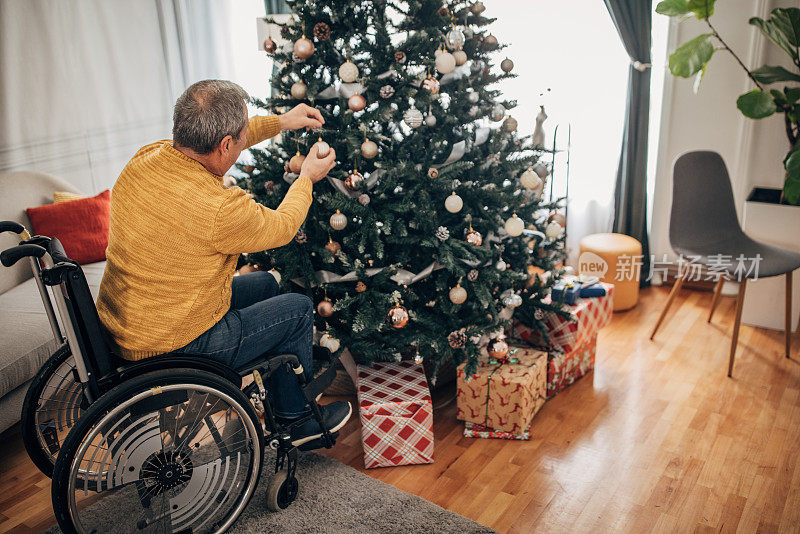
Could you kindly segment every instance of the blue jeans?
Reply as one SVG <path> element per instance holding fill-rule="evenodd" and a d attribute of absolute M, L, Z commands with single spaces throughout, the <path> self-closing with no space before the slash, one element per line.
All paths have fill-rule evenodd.
<path fill-rule="evenodd" d="M 295 354 L 305 370 L 308 380 L 312 369 L 313 319 L 312 302 L 307 296 L 291 293 L 279 294 L 279 287 L 273 276 L 266 272 L 256 272 L 233 277 L 231 308 L 215 325 L 185 346 L 173 352 L 211 358 L 238 371 L 258 362 L 280 354 Z M 310 411 L 294 374 L 282 367 L 270 377 L 270 399 L 273 404 L 275 415 L 282 418 L 295 418 Z"/>

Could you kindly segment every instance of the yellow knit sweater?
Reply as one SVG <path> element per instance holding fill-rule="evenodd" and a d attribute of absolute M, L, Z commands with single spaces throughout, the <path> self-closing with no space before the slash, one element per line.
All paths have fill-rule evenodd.
<path fill-rule="evenodd" d="M 107 263 L 100 287 L 97 305 L 100 318 L 115 340 L 123 357 L 136 360 L 178 349 L 193 340 L 220 320 L 230 307 L 232 279 L 239 254 L 259 251 L 287 244 L 296 234 L 306 215 L 312 200 L 312 182 L 304 176 L 296 180 L 277 209 L 270 210 L 257 203 L 239 187 L 223 188 L 220 177 L 206 170 L 201 164 L 176 150 L 169 139 L 142 147 L 125 167 L 113 188 Z M 280 129 L 277 116 L 251 118 L 246 146 L 277 135 Z"/>

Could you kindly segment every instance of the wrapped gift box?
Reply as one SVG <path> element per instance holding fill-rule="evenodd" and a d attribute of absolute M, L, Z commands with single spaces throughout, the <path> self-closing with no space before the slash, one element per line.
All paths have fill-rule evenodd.
<path fill-rule="evenodd" d="M 362 431 L 365 468 L 432 463 L 434 447 L 432 402 L 423 365 L 409 361 L 388 363 L 377 363 L 370 366 L 358 365 L 357 370 L 357 390 Z"/>
<path fill-rule="evenodd" d="M 547 389 L 547 395 L 548 399 L 574 383 L 594 368 L 596 354 L 597 334 L 573 351 L 566 353 L 554 351 L 548 354 Z"/>
<path fill-rule="evenodd" d="M 489 438 L 515 440 L 530 440 L 530 432 L 527 430 L 520 434 L 516 434 L 509 432 L 495 430 L 476 423 L 465 422 L 464 433 L 463 432 L 464 437 L 479 438 Z"/>
<path fill-rule="evenodd" d="M 476 423 L 495 430 L 521 435 L 528 429 L 534 416 L 543 405 L 546 400 L 547 356 L 545 352 L 529 348 L 518 348 L 512 347 L 505 362 L 482 356 L 479 360 L 479 365 L 475 373 L 469 377 L 465 374 L 465 364 L 461 364 L 457 370 L 457 418 L 466 422 Z"/>
<path fill-rule="evenodd" d="M 553 350 L 565 353 L 571 353 L 577 348 L 586 344 L 599 330 L 610 322 L 613 310 L 613 284 L 599 283 L 606 291 L 606 296 L 591 298 L 578 298 L 575 304 L 567 307 L 573 320 L 563 318 L 552 312 L 545 312 L 542 320 L 547 328 L 550 339 L 549 343 L 545 343 L 539 331 L 534 328 L 529 328 L 515 320 L 512 329 L 512 337 L 517 338 L 533 346 L 540 347 L 547 347 Z"/>

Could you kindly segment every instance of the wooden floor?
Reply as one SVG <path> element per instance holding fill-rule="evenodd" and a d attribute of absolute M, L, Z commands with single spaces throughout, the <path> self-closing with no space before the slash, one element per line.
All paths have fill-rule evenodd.
<path fill-rule="evenodd" d="M 530 442 L 462 438 L 462 425 L 455 420 L 454 389 L 447 388 L 434 394 L 436 461 L 430 465 L 363 470 L 358 417 L 351 419 L 330 456 L 376 478 L 503 532 L 609 532 L 800 531 L 800 339 L 796 338 L 792 361 L 783 358 L 781 333 L 743 326 L 733 380 L 726 377 L 733 299 L 723 298 L 713 325 L 705 322 L 712 293 L 686 291 L 678 298 L 654 343 L 646 339 L 666 296 L 665 288 L 644 290 L 639 307 L 614 316 L 612 323 L 600 333 L 596 370 L 546 404 L 535 419 Z M 0 532 L 38 530 L 52 523 L 48 480 L 39 474 L 24 454 L 19 435 L 13 431 L 0 438 Z"/>

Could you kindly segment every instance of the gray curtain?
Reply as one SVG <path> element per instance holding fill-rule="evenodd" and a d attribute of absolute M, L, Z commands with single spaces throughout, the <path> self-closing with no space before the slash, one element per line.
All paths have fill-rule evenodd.
<path fill-rule="evenodd" d="M 265 8 L 265 12 L 267 16 L 275 14 L 287 14 L 292 12 L 284 0 L 264 0 Z M 281 65 L 278 61 L 274 61 L 273 64 L 272 75 L 269 81 L 280 71 Z M 274 97 L 278 95 L 278 91 L 274 86 L 271 91 L 271 96 Z"/>
<path fill-rule="evenodd" d="M 646 181 L 650 91 L 650 77 L 652 12 L 652 0 L 603 0 L 630 58 L 627 105 L 621 155 L 616 182 L 615 195 L 613 231 L 634 237 L 641 242 L 643 255 L 641 285 L 650 285 L 647 280 L 650 267 L 650 259 L 647 226 L 647 185 Z"/>

